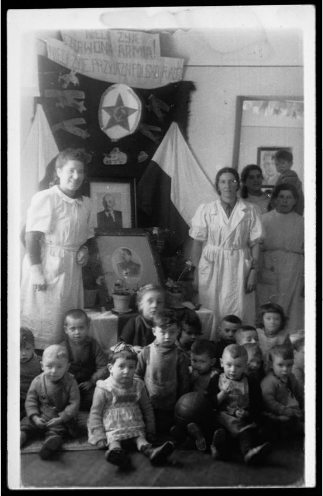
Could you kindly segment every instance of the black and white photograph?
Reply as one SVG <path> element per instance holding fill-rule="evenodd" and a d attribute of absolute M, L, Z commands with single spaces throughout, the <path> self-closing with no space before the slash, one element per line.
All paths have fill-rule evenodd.
<path fill-rule="evenodd" d="M 317 388 L 321 364 L 317 362 L 317 306 L 320 302 L 317 280 L 316 220 L 316 93 L 315 51 L 318 8 L 314 2 L 291 5 L 234 5 L 222 6 L 6 9 L 7 37 L 8 192 L 7 351 L 7 470 L 2 482 L 4 490 L 181 489 L 318 489 L 320 481 L 318 457 L 321 451 Z"/>

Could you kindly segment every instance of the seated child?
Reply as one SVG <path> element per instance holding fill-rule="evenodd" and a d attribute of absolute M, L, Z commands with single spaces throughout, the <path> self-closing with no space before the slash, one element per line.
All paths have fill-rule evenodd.
<path fill-rule="evenodd" d="M 151 401 L 154 409 L 157 433 L 162 432 L 168 432 L 174 422 L 174 407 L 179 397 L 190 391 L 190 373 L 184 353 L 176 346 L 176 340 L 180 332 L 178 317 L 174 311 L 166 309 L 162 312 L 154 315 L 153 326 L 153 333 L 156 339 L 149 345 L 144 347 L 138 355 L 138 363 L 136 372 L 136 376 L 144 381 Z"/>
<path fill-rule="evenodd" d="M 28 390 L 33 379 L 42 372 L 40 358 L 35 354 L 35 343 L 34 336 L 31 330 L 22 326 L 20 329 L 20 420 L 26 416 L 25 407 L 25 402 Z"/>
<path fill-rule="evenodd" d="M 239 328 L 236 332 L 235 336 L 236 344 L 244 345 L 248 343 L 257 344 L 258 344 L 259 340 L 258 335 L 256 328 L 250 325 L 244 325 Z"/>
<path fill-rule="evenodd" d="M 134 377 L 138 358 L 137 353 L 132 346 L 120 341 L 115 347 L 109 365 L 110 377 L 103 381 L 98 381 L 96 387 L 88 421 L 88 441 L 100 449 L 109 447 L 104 456 L 108 462 L 121 466 L 126 464 L 128 460 L 128 454 L 122 447 L 122 441 L 131 440 L 136 444 L 138 450 L 148 457 L 152 465 L 159 465 L 166 461 L 167 456 L 174 450 L 174 443 L 168 442 L 157 448 L 153 448 L 149 441 L 155 440 L 155 420 L 152 406 L 150 402 L 144 382 L 138 378 Z"/>
<path fill-rule="evenodd" d="M 227 315 L 222 319 L 221 326 L 219 329 L 219 339 L 216 343 L 216 368 L 223 372 L 221 365 L 221 360 L 224 348 L 230 344 L 236 343 L 235 335 L 238 329 L 242 326 L 242 322 L 240 318 L 234 315 Z"/>
<path fill-rule="evenodd" d="M 186 309 L 180 317 L 180 333 L 176 341 L 176 345 L 182 350 L 187 359 L 188 367 L 191 363 L 191 347 L 194 342 L 196 338 L 202 334 L 202 325 L 197 313 L 194 310 Z"/>
<path fill-rule="evenodd" d="M 298 195 L 297 202 L 293 210 L 300 215 L 303 215 L 304 209 L 304 194 L 302 188 L 302 183 L 299 178 L 296 172 L 291 170 L 293 163 L 293 154 L 287 150 L 282 149 L 275 152 L 274 159 L 276 170 L 280 174 L 276 182 L 276 186 L 283 183 L 287 183 L 292 184 L 296 188 Z M 272 199 L 270 202 L 270 208 L 275 208 L 274 204 Z"/>
<path fill-rule="evenodd" d="M 218 459 L 218 453 L 225 441 L 225 433 L 219 424 L 215 421 L 214 410 L 217 406 L 218 380 L 218 372 L 214 367 L 216 361 L 215 356 L 215 351 L 216 347 L 214 342 L 204 339 L 197 339 L 193 344 L 191 350 L 191 391 L 200 392 L 209 401 L 209 408 L 205 410 L 200 423 L 192 422 L 187 425 L 187 431 L 189 435 L 195 442 L 197 449 L 204 452 L 209 445 L 213 459 Z M 179 440 L 186 434 L 180 426 L 176 425 L 171 430 L 172 435 Z"/>
<path fill-rule="evenodd" d="M 108 377 L 107 363 L 107 359 L 99 343 L 93 338 L 89 336 L 89 328 L 90 320 L 85 311 L 81 309 L 74 309 L 66 312 L 64 323 L 64 328 L 66 336 L 65 341 L 59 344 L 66 346 L 70 364 L 69 372 L 73 375 L 79 386 L 81 402 L 80 403 L 80 409 L 89 411 L 91 407 L 96 381 L 100 379 L 104 379 Z"/>
<path fill-rule="evenodd" d="M 258 344 L 254 343 L 247 343 L 243 345 L 247 351 L 248 357 L 247 368 L 245 373 L 248 377 L 252 377 L 260 383 L 265 375 L 263 367 L 262 352 Z"/>
<path fill-rule="evenodd" d="M 294 352 L 294 364 L 292 369 L 292 373 L 293 373 L 300 386 L 303 393 L 303 399 L 304 397 L 304 391 L 305 377 L 304 366 L 305 368 L 304 359 L 304 353 L 305 349 L 304 348 L 305 343 L 304 334 L 303 336 L 299 336 L 292 340 L 292 344 Z"/>
<path fill-rule="evenodd" d="M 264 420 L 267 419 L 267 425 L 284 438 L 292 434 L 304 432 L 304 418 L 302 390 L 300 386 L 292 372 L 294 360 L 293 350 L 287 345 L 274 345 L 269 352 L 269 362 L 271 370 L 261 382 L 261 387 L 265 410 L 264 415 Z"/>
<path fill-rule="evenodd" d="M 77 383 L 71 374 L 68 373 L 69 365 L 66 348 L 60 345 L 51 345 L 44 350 L 41 364 L 43 372 L 33 380 L 28 391 L 25 405 L 27 416 L 21 420 L 20 427 L 20 444 L 21 446 L 30 438 L 38 434 L 45 434 L 45 441 L 38 455 L 43 459 L 47 459 L 62 446 L 63 438 L 64 434 L 76 435 L 76 419 L 79 408 L 80 398 L 79 389 Z"/>
<path fill-rule="evenodd" d="M 137 300 L 137 304 L 140 315 L 134 317 L 128 320 L 121 333 L 120 340 L 126 343 L 133 345 L 138 353 L 141 349 L 141 348 L 152 343 L 155 337 L 152 331 L 153 321 L 154 315 L 164 309 L 165 301 L 165 291 L 161 286 L 154 284 L 147 284 L 138 290 L 136 298 Z"/>
<path fill-rule="evenodd" d="M 224 372 L 219 376 L 218 391 L 218 409 L 216 416 L 218 421 L 229 433 L 231 438 L 235 438 L 239 441 L 240 450 L 246 464 L 254 464 L 260 462 L 271 450 L 271 444 L 267 442 L 262 444 L 257 444 L 257 430 L 255 422 L 259 420 L 262 409 L 262 402 L 261 391 L 259 383 L 251 378 L 246 376 L 245 372 L 247 367 L 248 354 L 244 346 L 235 344 L 231 344 L 224 349 L 221 361 Z"/>
<path fill-rule="evenodd" d="M 269 370 L 268 361 L 268 352 L 273 345 L 286 343 L 292 346 L 288 332 L 284 329 L 287 321 L 287 317 L 284 314 L 283 308 L 279 305 L 275 303 L 269 303 L 261 306 L 258 318 L 257 331 L 259 339 L 259 347 L 262 349 L 264 370 L 266 374 Z"/>

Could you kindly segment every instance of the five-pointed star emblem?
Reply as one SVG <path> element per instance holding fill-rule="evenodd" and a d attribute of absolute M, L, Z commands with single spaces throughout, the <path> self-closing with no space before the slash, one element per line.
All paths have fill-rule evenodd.
<path fill-rule="evenodd" d="M 129 131 L 130 131 L 128 116 L 139 110 L 131 108 L 125 106 L 122 99 L 121 94 L 119 94 L 116 101 L 115 105 L 111 106 L 103 107 L 103 110 L 107 112 L 111 116 L 105 128 L 103 129 L 108 129 L 117 125 L 118 125 Z"/>

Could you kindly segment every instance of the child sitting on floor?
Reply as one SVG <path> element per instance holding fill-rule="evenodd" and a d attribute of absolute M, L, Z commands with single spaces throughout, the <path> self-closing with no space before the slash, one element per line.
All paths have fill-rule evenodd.
<path fill-rule="evenodd" d="M 258 318 L 257 331 L 259 339 L 259 346 L 261 349 L 263 356 L 264 371 L 267 373 L 269 369 L 268 360 L 268 352 L 275 344 L 288 344 L 292 347 L 289 334 L 285 329 L 285 326 L 287 322 L 287 318 L 284 313 L 283 309 L 279 304 L 273 303 L 269 303 L 261 306 Z"/>
<path fill-rule="evenodd" d="M 262 400 L 261 391 L 259 383 L 251 378 L 246 376 L 245 372 L 247 367 L 248 356 L 247 351 L 243 345 L 231 344 L 224 349 L 221 364 L 224 371 L 219 378 L 217 400 L 218 398 L 218 409 L 216 416 L 218 421 L 229 433 L 231 438 L 235 438 L 239 441 L 240 450 L 246 464 L 254 464 L 260 462 L 271 450 L 271 444 L 267 442 L 259 445 L 257 427 L 255 423 L 260 417 L 262 409 Z"/>
<path fill-rule="evenodd" d="M 174 422 L 174 409 L 176 402 L 180 396 L 190 391 L 190 373 L 184 353 L 175 344 L 180 331 L 178 317 L 174 311 L 166 309 L 162 312 L 154 315 L 153 326 L 153 333 L 156 339 L 149 345 L 144 347 L 138 356 L 138 362 L 136 375 L 144 381 L 151 401 L 154 409 L 157 433 L 168 433 Z"/>
<path fill-rule="evenodd" d="M 259 339 L 257 331 L 255 327 L 250 325 L 242 325 L 236 332 L 235 336 L 236 342 L 236 344 L 244 345 L 248 343 L 257 344 L 259 343 Z"/>
<path fill-rule="evenodd" d="M 72 375 L 68 373 L 69 365 L 66 348 L 60 345 L 51 345 L 44 350 L 41 364 L 43 372 L 33 380 L 28 391 L 25 405 L 27 416 L 21 420 L 20 427 L 20 444 L 21 446 L 30 438 L 39 433 L 45 434 L 45 441 L 38 455 L 43 459 L 48 459 L 54 452 L 58 451 L 62 444 L 64 435 L 68 434 L 76 436 L 76 417 L 79 409 L 80 397 L 78 385 Z"/>
<path fill-rule="evenodd" d="M 197 314 L 194 310 L 186 309 L 180 317 L 180 333 L 176 341 L 176 344 L 180 350 L 182 350 L 185 355 L 189 367 L 191 364 L 191 347 L 194 342 L 196 338 L 202 334 L 202 327 L 201 322 Z"/>
<path fill-rule="evenodd" d="M 264 419 L 267 420 L 267 426 L 273 429 L 280 436 L 285 438 L 293 433 L 304 433 L 304 413 L 303 409 L 304 405 L 301 387 L 292 372 L 294 357 L 292 348 L 288 345 L 274 345 L 269 352 L 269 362 L 271 370 L 261 382 L 262 394 L 265 408 Z"/>
<path fill-rule="evenodd" d="M 107 363 L 107 359 L 101 347 L 97 341 L 89 336 L 89 330 L 90 320 L 85 311 L 81 309 L 73 309 L 66 313 L 64 321 L 64 327 L 66 338 L 61 344 L 66 346 L 70 364 L 69 372 L 73 375 L 79 386 L 81 402 L 80 403 L 80 409 L 89 411 L 91 407 L 96 381 L 100 379 L 104 379 L 108 377 Z"/>
<path fill-rule="evenodd" d="M 158 448 L 153 448 L 149 441 L 154 441 L 156 432 L 153 409 L 149 399 L 145 385 L 141 379 L 134 377 L 138 358 L 137 353 L 132 346 L 120 341 L 115 347 L 109 365 L 110 376 L 107 380 L 97 382 L 92 405 L 88 421 L 88 441 L 100 449 L 108 448 L 105 454 L 106 461 L 119 466 L 124 466 L 128 461 L 128 454 L 122 447 L 122 441 L 131 440 L 135 442 L 138 450 L 148 457 L 152 465 L 161 465 L 166 461 L 167 457 L 174 449 L 173 443 L 167 442 Z"/>
<path fill-rule="evenodd" d="M 31 330 L 25 327 L 21 327 L 20 330 L 20 420 L 26 416 L 25 406 L 25 402 L 28 390 L 33 379 L 41 373 L 40 357 L 37 356 L 35 352 L 35 341 L 34 336 Z"/>
<path fill-rule="evenodd" d="M 186 428 L 189 435 L 194 440 L 198 450 L 204 451 L 210 446 L 211 454 L 214 459 L 218 459 L 218 453 L 225 441 L 225 433 L 219 424 L 215 421 L 214 410 L 217 406 L 218 380 L 218 372 L 214 367 L 216 361 L 215 356 L 215 346 L 214 342 L 204 339 L 197 339 L 193 344 L 191 350 L 191 390 L 200 393 L 208 400 L 209 406 L 203 413 L 203 416 L 198 423 L 194 422 L 189 423 Z M 175 425 L 171 430 L 171 434 L 179 441 L 184 438 L 185 433 L 179 425 Z"/>
<path fill-rule="evenodd" d="M 240 318 L 234 315 L 226 315 L 222 320 L 221 325 L 219 329 L 219 338 L 216 343 L 216 367 L 219 371 L 223 372 L 221 365 L 221 360 L 224 348 L 230 344 L 236 343 L 236 338 L 235 338 L 237 330 L 242 326 L 242 322 Z"/>
<path fill-rule="evenodd" d="M 120 336 L 120 340 L 132 345 L 136 350 L 138 352 L 145 346 L 149 345 L 154 341 L 155 337 L 152 331 L 154 315 L 164 309 L 165 301 L 165 292 L 163 288 L 156 284 L 147 284 L 138 290 L 136 300 L 137 298 L 137 304 L 140 315 L 133 317 L 127 322 L 122 331 Z"/>

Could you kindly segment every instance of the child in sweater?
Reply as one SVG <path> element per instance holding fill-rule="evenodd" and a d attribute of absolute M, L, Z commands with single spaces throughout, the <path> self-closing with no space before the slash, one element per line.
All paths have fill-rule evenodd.
<path fill-rule="evenodd" d="M 265 374 L 269 371 L 268 356 L 269 351 L 275 344 L 288 344 L 292 347 L 289 334 L 285 329 L 285 326 L 287 322 L 287 318 L 284 313 L 283 309 L 279 304 L 273 303 L 269 303 L 261 306 L 258 318 L 257 331 L 259 339 L 259 346 L 263 354 L 263 361 Z"/>
<path fill-rule="evenodd" d="M 193 344 L 191 350 L 191 390 L 201 394 L 207 399 L 208 405 L 203 413 L 203 416 L 199 422 L 192 422 L 188 424 L 186 429 L 189 436 L 193 439 L 198 450 L 203 451 L 210 449 L 213 459 L 219 459 L 219 453 L 225 442 L 225 432 L 215 420 L 214 410 L 217 406 L 218 380 L 218 372 L 214 367 L 216 361 L 215 356 L 215 346 L 214 342 L 204 339 L 197 339 Z M 180 425 L 175 425 L 171 430 L 172 435 L 179 440 L 184 439 L 185 433 Z M 183 445 L 188 445 L 187 440 Z"/>
<path fill-rule="evenodd" d="M 304 432 L 304 418 L 302 389 L 296 379 L 292 372 L 294 357 L 292 348 L 288 345 L 274 345 L 269 352 L 269 362 L 271 370 L 261 382 L 262 394 L 265 408 L 264 419 L 267 419 L 267 427 L 271 427 L 276 433 L 282 437 L 286 437 L 292 434 Z"/>
<path fill-rule="evenodd" d="M 219 329 L 219 339 L 216 343 L 216 367 L 219 371 L 223 372 L 221 365 L 221 360 L 224 348 L 230 344 L 236 343 L 236 334 L 238 329 L 242 326 L 242 322 L 240 318 L 234 315 L 226 315 L 222 320 L 221 325 Z"/>
<path fill-rule="evenodd" d="M 153 326 L 152 332 L 156 339 L 149 345 L 143 348 L 138 357 L 138 363 L 136 373 L 137 377 L 144 380 L 151 401 L 154 409 L 157 433 L 168 433 L 174 422 L 174 409 L 176 402 L 180 396 L 190 391 L 190 373 L 184 353 L 176 346 L 176 340 L 180 332 L 178 317 L 174 311 L 166 309 L 162 312 L 154 315 Z"/>
<path fill-rule="evenodd" d="M 255 464 L 261 461 L 271 450 L 271 445 L 267 442 L 260 445 L 257 437 L 258 435 L 256 423 L 260 417 L 262 409 L 262 400 L 261 391 L 259 383 L 251 378 L 246 376 L 245 372 L 247 367 L 248 355 L 244 346 L 232 344 L 225 347 L 221 361 L 224 372 L 219 377 L 217 400 L 218 399 L 218 410 L 216 417 L 218 421 L 229 433 L 231 438 L 235 438 L 239 441 L 240 450 L 246 464 Z"/>
<path fill-rule="evenodd" d="M 89 330 L 90 320 L 85 311 L 81 309 L 72 309 L 66 313 L 64 321 L 64 328 L 66 336 L 65 340 L 60 344 L 66 346 L 70 364 L 69 372 L 73 375 L 79 386 L 81 402 L 79 409 L 89 411 L 91 407 L 96 381 L 100 379 L 104 379 L 108 377 L 107 363 L 107 359 L 101 347 L 97 341 L 89 336 Z"/>
<path fill-rule="evenodd" d="M 71 374 L 68 373 L 69 365 L 67 352 L 65 347 L 58 345 L 52 345 L 44 350 L 41 364 L 43 372 L 33 380 L 28 391 L 25 405 L 27 417 L 22 419 L 20 425 L 20 443 L 21 447 L 29 439 L 39 433 L 45 434 L 45 441 L 38 455 L 43 459 L 47 459 L 62 446 L 63 438 L 64 434 L 76 435 L 76 419 L 79 408 L 80 400 L 79 389 L 77 383 Z"/>
<path fill-rule="evenodd" d="M 20 420 L 26 416 L 25 406 L 25 402 L 28 390 L 33 379 L 41 373 L 41 368 L 40 359 L 35 352 L 35 341 L 34 336 L 31 330 L 22 326 L 20 329 Z"/>
<path fill-rule="evenodd" d="M 120 340 L 126 343 L 133 345 L 137 352 L 141 351 L 142 348 L 150 344 L 154 341 L 155 337 L 152 331 L 154 315 L 163 310 L 165 303 L 165 291 L 161 286 L 154 284 L 147 284 L 138 290 L 136 299 L 138 308 L 140 315 L 134 317 L 128 320 L 121 333 Z"/>
<path fill-rule="evenodd" d="M 135 442 L 138 450 L 148 457 L 152 465 L 161 465 L 166 461 L 167 457 L 174 449 L 173 443 L 167 442 L 157 448 L 153 448 L 149 441 L 154 441 L 156 432 L 154 415 L 144 382 L 134 376 L 138 359 L 137 353 L 132 346 L 120 341 L 115 347 L 109 365 L 110 377 L 103 381 L 98 381 L 96 387 L 88 422 L 88 441 L 100 449 L 104 449 L 108 446 L 105 457 L 108 462 L 120 466 L 125 465 L 128 461 L 128 454 L 122 447 L 123 441 L 128 440 Z"/>
<path fill-rule="evenodd" d="M 182 350 L 185 355 L 187 359 L 188 366 L 192 365 L 191 364 L 191 347 L 194 342 L 196 338 L 202 334 L 202 325 L 197 313 L 193 310 L 189 309 L 186 309 L 183 314 L 180 315 L 180 333 L 176 341 L 176 344 L 180 350 Z"/>

